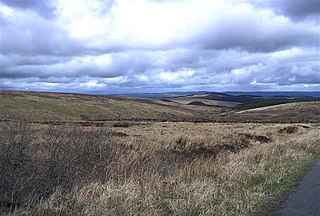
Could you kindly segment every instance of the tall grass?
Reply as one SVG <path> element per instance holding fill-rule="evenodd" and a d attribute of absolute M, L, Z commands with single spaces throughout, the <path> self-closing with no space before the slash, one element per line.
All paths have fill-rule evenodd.
<path fill-rule="evenodd" d="M 261 206 L 294 183 L 294 178 L 301 168 L 301 162 L 312 155 L 319 146 L 319 132 L 314 128 L 300 128 L 296 134 L 266 134 L 227 132 L 222 131 L 219 135 L 204 137 L 196 137 L 189 135 L 170 135 L 142 140 L 126 137 L 125 142 L 109 129 L 83 128 L 72 126 L 33 126 L 25 124 L 8 124 L 1 127 L 0 147 L 1 151 L 1 200 L 26 204 L 30 204 L 30 208 L 19 208 L 14 211 L 15 215 L 24 214 L 45 215 L 48 208 L 56 213 L 75 215 L 235 215 L 246 215 L 255 213 Z"/>
<path fill-rule="evenodd" d="M 69 189 L 77 185 L 82 185 L 97 179 L 105 179 L 105 174 L 104 170 L 115 155 L 116 148 L 111 147 L 114 144 L 111 136 L 104 131 L 97 129 L 82 129 L 73 126 L 55 127 L 52 126 L 40 129 L 34 127 L 25 123 L 7 123 L 0 126 L 0 169 L 1 177 L 0 192 L 1 200 L 16 203 L 35 203 L 44 197 L 48 197 L 57 187 L 61 187 Z"/>

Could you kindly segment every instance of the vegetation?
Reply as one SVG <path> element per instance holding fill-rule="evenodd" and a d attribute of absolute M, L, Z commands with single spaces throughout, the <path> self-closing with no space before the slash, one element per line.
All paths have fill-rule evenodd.
<path fill-rule="evenodd" d="M 239 111 L 228 115 L 224 118 L 234 119 L 237 123 L 238 122 L 244 119 L 250 122 L 257 122 L 280 123 L 285 123 L 283 122 L 290 123 L 315 123 L 320 122 L 320 101 L 314 101 L 310 102 L 301 102 L 289 103 L 271 106 L 262 107 L 258 108 Z"/>
<path fill-rule="evenodd" d="M 246 215 L 268 210 L 270 206 L 265 210 L 264 204 L 279 199 L 283 193 L 295 183 L 305 164 L 310 162 L 319 149 L 319 125 L 312 124 L 306 125 L 275 124 L 269 125 L 258 124 L 180 123 L 165 122 L 161 123 L 147 123 L 116 125 L 112 123 L 103 127 L 83 127 L 72 125 L 53 126 L 21 123 L 3 123 L 0 128 L 0 166 L 1 180 L 0 190 L 1 200 L 10 203 L 19 203 L 20 206 L 5 209 L 6 212 L 11 211 L 11 215 L 135 215 Z"/>
<path fill-rule="evenodd" d="M 92 120 L 129 119 L 154 119 L 152 118 L 162 119 L 200 116 L 204 114 L 203 110 L 192 107 L 176 106 L 156 103 L 151 100 L 101 96 L 73 94 L 49 93 L 29 92 L 7 91 L 0 91 L 0 120 L 14 120 L 18 119 L 28 121 L 69 121 Z M 210 110 L 207 114 L 217 113 L 215 110 Z"/>
<path fill-rule="evenodd" d="M 239 104 L 234 107 L 235 110 L 242 110 L 258 108 L 263 107 L 276 105 L 290 103 L 301 102 L 305 102 L 320 101 L 320 98 L 304 97 L 304 98 L 293 98 L 288 99 L 280 98 L 279 99 L 275 98 L 270 98 L 272 99 L 266 98 L 254 100 Z"/>
<path fill-rule="evenodd" d="M 319 111 L 320 101 L 315 101 L 289 103 L 274 106 L 270 106 L 274 101 L 266 99 L 240 104 L 232 102 L 210 100 L 201 98 L 203 96 L 190 96 L 167 99 L 145 99 L 101 96 L 91 95 L 51 93 L 8 91 L 0 91 L 0 121 L 12 121 L 21 120 L 29 122 L 38 122 L 54 124 L 59 124 L 62 122 L 80 122 L 84 124 L 102 124 L 109 121 L 174 121 L 205 122 L 247 122 L 284 123 L 298 122 L 311 123 L 320 122 L 320 115 Z M 248 109 L 251 107 L 259 107 L 263 105 L 266 107 L 252 109 Z M 236 109 L 232 109 L 235 105 Z M 290 99 L 291 102 L 295 99 Z M 276 103 L 281 102 L 277 100 Z"/>
<path fill-rule="evenodd" d="M 87 95 L 7 91 L 0 91 L 0 214 L 13 215 L 237 215 L 266 214 L 276 208 L 286 192 L 293 187 L 304 170 L 320 152 L 320 101 L 313 101 L 289 103 L 285 100 L 256 100 L 256 96 L 235 97 L 225 94 L 215 94 L 195 95 L 163 99 L 144 99 Z M 241 105 L 233 101 L 238 99 L 245 100 Z"/>

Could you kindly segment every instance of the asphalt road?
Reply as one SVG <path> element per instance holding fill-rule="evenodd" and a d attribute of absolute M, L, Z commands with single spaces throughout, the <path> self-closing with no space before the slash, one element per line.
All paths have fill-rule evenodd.
<path fill-rule="evenodd" d="M 291 194 L 281 207 L 273 216 L 320 216 L 320 159 L 318 159 L 315 164 L 312 168 L 304 177 L 293 193 Z"/>

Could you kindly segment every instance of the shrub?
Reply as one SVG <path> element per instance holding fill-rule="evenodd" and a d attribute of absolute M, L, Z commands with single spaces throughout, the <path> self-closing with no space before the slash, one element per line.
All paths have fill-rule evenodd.
<path fill-rule="evenodd" d="M 117 122 L 113 124 L 113 127 L 126 127 L 126 128 L 132 125 L 128 122 Z"/>
<path fill-rule="evenodd" d="M 279 131 L 277 132 L 284 134 L 282 133 L 287 134 L 293 134 L 298 132 L 299 128 L 295 126 L 291 126 L 287 127 L 279 129 Z"/>
<path fill-rule="evenodd" d="M 86 121 L 91 119 L 89 114 L 80 114 L 80 117 L 81 119 Z"/>

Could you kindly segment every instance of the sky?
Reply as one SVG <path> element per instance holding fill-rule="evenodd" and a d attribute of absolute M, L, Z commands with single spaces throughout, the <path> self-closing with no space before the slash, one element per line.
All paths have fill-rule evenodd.
<path fill-rule="evenodd" d="M 110 93 L 142 93 L 191 91 L 320 91 L 320 0 L 314 0 L 45 0 L 0 0 L 0 89 L 8 89 L 109 94 Z"/>

